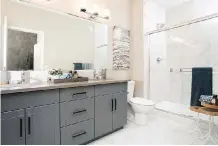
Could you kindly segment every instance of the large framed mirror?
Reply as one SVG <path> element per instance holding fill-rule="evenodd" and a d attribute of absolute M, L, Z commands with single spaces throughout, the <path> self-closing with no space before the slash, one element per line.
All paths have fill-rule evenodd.
<path fill-rule="evenodd" d="M 71 70 L 75 68 L 79 70 L 88 69 L 107 69 L 108 39 L 108 25 L 99 23 L 92 21 L 86 20 L 71 16 L 63 13 L 59 13 L 30 4 L 24 2 L 13 0 L 2 0 L 2 22 L 1 26 L 3 27 L 3 46 L 0 51 L 2 55 L 0 63 L 1 70 L 16 71 L 24 71 L 28 70 L 33 71 L 42 71 L 50 69 L 54 69 Z"/>

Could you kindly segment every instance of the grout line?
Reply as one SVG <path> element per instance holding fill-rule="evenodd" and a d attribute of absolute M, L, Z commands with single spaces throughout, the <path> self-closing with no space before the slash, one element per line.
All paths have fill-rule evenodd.
<path fill-rule="evenodd" d="M 196 120 L 198 119 L 194 117 L 196 116 L 192 116 L 181 114 L 179 114 L 167 111 L 155 108 L 156 110 L 161 111 L 168 114 L 174 115 L 188 119 L 192 120 Z M 199 120 L 206 124 L 209 124 L 209 121 L 208 121 L 201 119 Z M 214 123 L 214 124 L 217 128 L 218 124 L 217 123 Z"/>

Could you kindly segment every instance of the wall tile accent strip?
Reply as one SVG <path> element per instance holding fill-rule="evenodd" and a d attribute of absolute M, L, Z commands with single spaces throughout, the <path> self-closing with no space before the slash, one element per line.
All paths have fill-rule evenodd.
<path fill-rule="evenodd" d="M 113 36 L 113 69 L 116 70 L 125 70 L 130 68 L 130 31 L 123 28 L 122 28 L 115 26 L 113 30 L 114 35 Z"/>

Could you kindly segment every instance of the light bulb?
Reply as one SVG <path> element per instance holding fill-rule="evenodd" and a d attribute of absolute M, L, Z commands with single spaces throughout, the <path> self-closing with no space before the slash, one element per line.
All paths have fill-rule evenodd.
<path fill-rule="evenodd" d="M 94 15 L 98 15 L 99 11 L 99 6 L 96 4 L 94 4 L 93 7 L 93 13 Z"/>
<path fill-rule="evenodd" d="M 82 0 L 82 2 L 80 8 L 81 13 L 82 12 L 86 12 L 87 1 L 86 0 Z"/>
<path fill-rule="evenodd" d="M 110 15 L 110 10 L 108 9 L 104 9 L 104 17 L 108 19 L 109 19 Z"/>

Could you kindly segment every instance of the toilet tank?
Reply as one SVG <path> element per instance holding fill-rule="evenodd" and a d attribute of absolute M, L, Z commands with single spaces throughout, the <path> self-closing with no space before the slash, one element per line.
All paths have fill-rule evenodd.
<path fill-rule="evenodd" d="M 129 102 L 130 98 L 133 98 L 134 93 L 135 81 L 130 81 L 129 80 L 127 89 L 128 91 L 128 100 Z"/>

